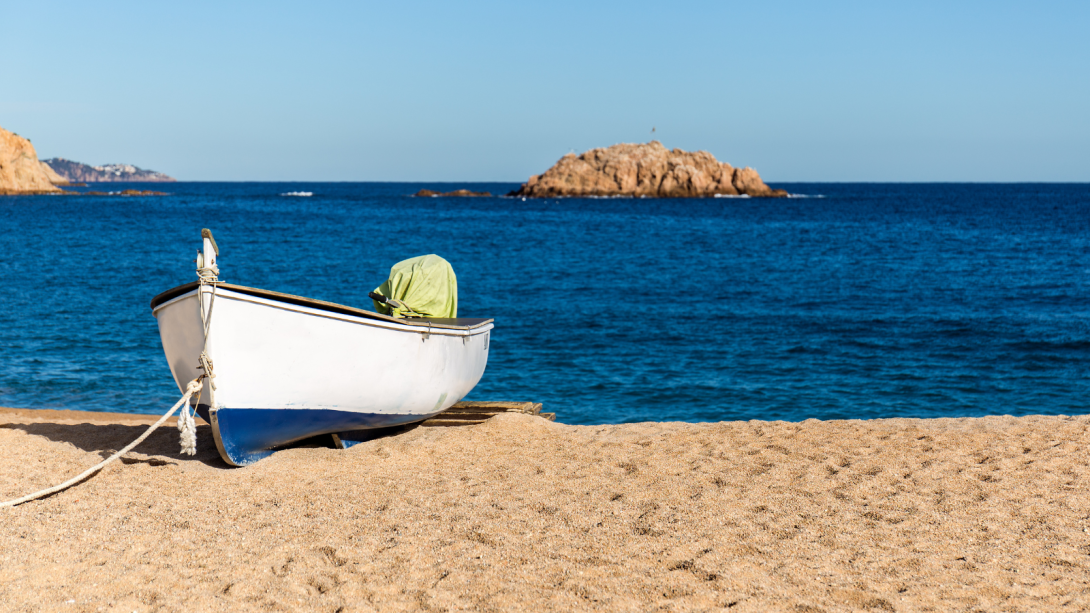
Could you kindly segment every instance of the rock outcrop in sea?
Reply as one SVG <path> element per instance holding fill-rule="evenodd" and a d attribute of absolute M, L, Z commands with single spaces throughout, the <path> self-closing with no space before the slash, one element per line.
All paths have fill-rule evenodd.
<path fill-rule="evenodd" d="M 592 149 L 580 155 L 567 154 L 543 174 L 533 176 L 517 190 L 510 192 L 511 196 L 540 197 L 618 196 L 680 198 L 745 195 L 755 197 L 785 197 L 789 194 L 784 190 L 771 188 L 762 181 L 756 170 L 749 168 L 735 168 L 726 163 L 719 162 L 707 151 L 686 152 L 679 149 L 668 150 L 658 140 L 643 144 L 619 144 L 609 147 Z"/>
<path fill-rule="evenodd" d="M 170 194 L 164 192 L 149 190 L 143 190 L 127 189 L 116 192 L 89 191 L 83 192 L 79 195 L 94 196 L 119 196 L 123 197 L 142 196 L 165 196 Z"/>
<path fill-rule="evenodd" d="M 448 192 L 438 192 L 426 189 L 423 189 L 414 194 L 415 197 L 490 197 L 491 193 L 486 191 L 484 192 L 477 192 L 465 189 L 460 189 Z"/>
<path fill-rule="evenodd" d="M 101 166 L 92 166 L 61 158 L 51 158 L 42 162 L 47 165 L 64 181 L 74 183 L 97 182 L 176 182 L 174 178 L 159 172 L 144 169 L 128 164 L 109 164 Z"/>
<path fill-rule="evenodd" d="M 0 127 L 0 194 L 60 193 L 62 190 L 54 186 L 51 178 L 43 168 L 34 148 L 29 140 Z"/>

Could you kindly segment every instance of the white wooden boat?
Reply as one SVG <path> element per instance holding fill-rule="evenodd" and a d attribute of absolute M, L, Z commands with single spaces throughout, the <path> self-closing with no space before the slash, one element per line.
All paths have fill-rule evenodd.
<path fill-rule="evenodd" d="M 219 454 L 229 465 L 248 465 L 293 442 L 321 434 L 332 434 L 343 448 L 369 438 L 369 430 L 413 423 L 433 417 L 462 399 L 479 382 L 487 362 L 492 319 L 399 319 L 360 309 L 266 290 L 219 282 L 209 271 L 217 273 L 215 243 L 206 231 L 204 244 L 205 280 L 182 285 L 157 295 L 151 303 L 170 370 L 180 389 L 205 372 L 201 365 L 202 350 L 210 360 L 214 386 L 205 383 L 200 399 L 192 401 L 199 415 L 211 424 Z"/>

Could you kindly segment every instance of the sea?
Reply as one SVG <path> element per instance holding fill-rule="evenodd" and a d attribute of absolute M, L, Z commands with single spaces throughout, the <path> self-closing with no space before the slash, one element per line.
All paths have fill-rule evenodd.
<path fill-rule="evenodd" d="M 808 420 L 1090 413 L 1090 184 L 776 184 L 795 195 L 788 199 L 478 198 L 415 198 L 416 190 L 465 188 L 505 195 L 516 183 L 181 183 L 99 185 L 81 190 L 161 189 L 167 196 L 0 196 L 0 406 L 161 414 L 180 396 L 163 354 L 149 300 L 164 290 L 195 280 L 194 262 L 202 228 L 212 229 L 220 248 L 221 280 L 372 309 L 367 293 L 384 282 L 393 263 L 421 254 L 438 253 L 452 264 L 459 280 L 459 316 L 495 318 L 488 367 L 468 399 L 540 402 L 564 424 L 606 424 L 648 421 Z"/>

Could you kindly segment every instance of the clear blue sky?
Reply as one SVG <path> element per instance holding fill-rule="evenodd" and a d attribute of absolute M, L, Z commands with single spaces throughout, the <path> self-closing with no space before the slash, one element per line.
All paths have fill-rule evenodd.
<path fill-rule="evenodd" d="M 670 148 L 705 149 L 735 166 L 754 166 L 769 181 L 1090 181 L 1090 2 L 588 2 L 310 2 L 5 2 L 0 10 L 5 61 L 0 76 L 0 126 L 31 138 L 43 158 L 58 156 L 94 164 L 123 161 L 191 180 L 518 181 L 545 170 L 564 153 L 622 142 L 644 142 L 655 136 Z"/>

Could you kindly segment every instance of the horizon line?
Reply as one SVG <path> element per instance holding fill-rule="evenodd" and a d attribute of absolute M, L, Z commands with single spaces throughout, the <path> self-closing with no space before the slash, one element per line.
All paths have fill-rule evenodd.
<path fill-rule="evenodd" d="M 106 181 L 102 182 L 90 181 L 80 183 L 100 185 L 115 183 L 165 184 L 176 183 L 344 183 L 412 184 L 424 183 L 435 184 L 469 184 L 473 183 L 510 184 L 522 184 L 527 181 L 495 180 L 402 180 L 398 181 L 384 180 L 308 180 L 304 179 L 268 180 L 234 179 L 226 180 L 177 179 L 173 181 Z M 766 183 L 785 184 L 942 184 L 950 185 L 985 184 L 1025 185 L 1029 184 L 1058 185 L 1090 185 L 1090 180 L 1028 180 L 1016 181 L 958 180 L 841 180 L 834 181 L 824 180 L 817 181 L 808 180 L 766 180 Z"/>

